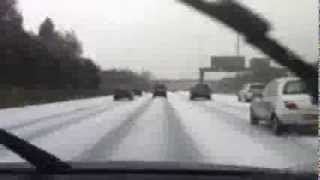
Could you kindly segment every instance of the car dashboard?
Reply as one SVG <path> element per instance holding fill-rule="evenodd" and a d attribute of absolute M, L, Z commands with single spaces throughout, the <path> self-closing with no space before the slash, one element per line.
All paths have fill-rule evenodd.
<path fill-rule="evenodd" d="M 128 180 L 157 180 L 164 179 L 173 180 L 177 179 L 190 180 L 239 180 L 270 180 L 268 179 L 277 180 L 304 180 L 317 179 L 317 173 L 306 173 L 269 169 L 265 169 L 245 167 L 224 166 L 220 166 L 200 164 L 168 163 L 131 162 L 111 162 L 107 163 L 71 163 L 72 169 L 56 172 L 37 172 L 36 169 L 26 164 L 0 164 L 0 179 L 12 180 L 31 179 L 74 180 L 72 179 L 83 180 L 103 180 L 107 179 Z"/>

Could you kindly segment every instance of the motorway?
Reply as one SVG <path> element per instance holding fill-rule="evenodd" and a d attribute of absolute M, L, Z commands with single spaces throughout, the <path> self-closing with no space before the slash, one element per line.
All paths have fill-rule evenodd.
<path fill-rule="evenodd" d="M 249 125 L 249 104 L 237 101 L 236 96 L 221 94 L 212 94 L 212 101 L 190 101 L 187 92 L 170 92 L 167 99 L 163 98 L 152 98 L 152 94 L 145 94 L 141 97 L 136 97 L 134 101 L 114 101 L 110 96 L 63 102 L 6 109 L 0 110 L 0 127 L 7 130 L 55 155 L 65 161 L 95 162 L 106 161 L 151 161 L 198 162 L 231 165 L 240 165 L 273 168 L 285 168 L 309 164 L 317 162 L 318 141 L 316 136 L 300 133 L 290 132 L 278 137 L 272 134 L 266 125 L 254 126 Z M 23 160 L 0 145 L 0 162 L 22 162 Z"/>

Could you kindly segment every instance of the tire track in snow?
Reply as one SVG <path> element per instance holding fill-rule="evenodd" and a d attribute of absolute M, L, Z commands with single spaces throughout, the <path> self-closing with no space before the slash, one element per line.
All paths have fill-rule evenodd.
<path fill-rule="evenodd" d="M 272 148 L 267 148 L 260 143 L 254 142 L 251 136 L 234 128 L 222 117 L 215 113 L 205 111 L 204 107 L 199 107 L 196 103 L 189 101 L 178 96 L 172 96 L 173 102 L 177 108 L 177 110 L 182 118 L 184 124 L 194 140 L 200 148 L 201 152 L 206 158 L 203 162 L 231 165 L 241 165 L 263 167 L 287 167 L 288 161 L 276 152 L 272 151 Z"/>
<path fill-rule="evenodd" d="M 72 160 L 84 162 L 91 161 L 104 161 L 109 157 L 111 157 L 113 152 L 117 150 L 118 147 L 121 143 L 124 138 L 129 135 L 131 130 L 135 123 L 142 114 L 149 108 L 150 104 L 152 101 L 152 99 L 149 99 L 141 105 L 136 111 L 129 115 L 130 116 L 119 125 L 110 131 L 105 134 L 92 148 L 84 152 L 79 156 Z"/>
<path fill-rule="evenodd" d="M 46 116 L 45 116 L 38 118 L 30 120 L 26 120 L 26 122 L 21 123 L 5 127 L 2 127 L 2 129 L 4 129 L 8 131 L 16 130 L 17 129 L 24 128 L 28 126 L 31 126 L 37 123 L 42 123 L 47 121 L 52 120 L 66 116 L 73 115 L 74 113 L 81 112 L 85 110 L 92 110 L 96 108 L 101 106 L 102 105 L 106 103 L 102 103 L 98 105 L 93 105 L 85 107 L 78 108 L 67 112 L 61 113 L 56 113 Z"/>
<path fill-rule="evenodd" d="M 104 103 L 111 102 L 111 97 L 107 96 L 103 96 L 98 98 L 90 98 L 83 100 L 64 101 L 46 104 L 40 105 L 24 106 L 26 107 L 17 108 L 13 110 L 11 109 L 0 109 L 0 114 L 1 118 L 0 128 L 11 130 L 30 125 L 35 124 L 39 122 L 46 121 L 46 119 L 54 119 L 56 116 L 63 117 L 63 115 L 68 115 L 79 112 L 86 109 L 97 107 L 103 105 Z"/>
<path fill-rule="evenodd" d="M 21 138 L 29 142 L 31 142 L 33 139 L 48 135 L 49 134 L 53 132 L 64 128 L 68 128 L 68 127 L 81 122 L 89 118 L 89 117 L 98 116 L 98 115 L 103 113 L 106 111 L 111 110 L 119 106 L 121 104 L 112 104 L 111 106 L 103 107 L 105 108 L 98 109 L 95 111 L 84 114 L 79 115 L 81 116 L 77 116 L 70 118 L 69 118 L 63 121 L 57 122 L 56 124 L 52 125 L 48 125 L 47 127 L 36 130 L 31 132 L 26 135 L 17 135 L 18 133 L 15 132 L 11 130 L 11 133 L 15 134 L 20 138 Z M 5 149 L 5 147 L 0 147 L 0 152 Z"/>
<path fill-rule="evenodd" d="M 192 162 L 201 161 L 202 159 L 201 155 L 189 135 L 186 133 L 185 128 L 182 124 L 180 119 L 178 118 L 174 109 L 170 103 L 169 103 L 167 98 L 154 98 L 150 106 L 139 118 L 134 124 L 129 133 L 121 142 L 117 149 L 110 158 L 111 161 L 129 161 L 174 162 Z"/>
<path fill-rule="evenodd" d="M 112 120 L 111 116 L 107 116 L 110 115 L 117 114 L 115 118 L 117 121 L 121 120 L 121 113 L 126 112 L 126 110 L 131 111 L 128 108 L 132 107 L 133 111 L 132 112 L 138 108 L 143 104 L 151 98 L 146 97 L 140 99 L 137 101 L 123 102 L 119 103 L 111 109 L 109 111 L 105 111 L 100 114 L 96 116 L 90 116 L 86 121 L 82 121 L 74 124 L 67 127 L 63 127 L 64 131 L 54 131 L 42 137 L 35 136 L 32 140 L 27 140 L 31 143 L 61 158 L 61 159 L 69 161 L 83 152 L 87 149 L 93 146 L 105 133 L 104 126 L 110 124 L 112 129 L 112 124 L 121 124 L 117 122 L 112 122 L 108 123 L 108 120 Z M 13 153 L 4 148 L 0 150 L 0 157 L 4 157 L 0 161 L 5 162 L 19 162 L 24 161 Z M 92 131 L 90 135 L 90 129 L 95 130 L 98 132 Z M 104 116 L 106 116 L 107 121 L 104 121 Z M 85 131 L 84 133 L 83 128 Z"/>
<path fill-rule="evenodd" d="M 105 111 L 109 111 L 119 106 L 119 104 L 113 104 L 113 105 L 105 107 L 106 108 L 99 109 L 95 111 L 87 113 L 78 117 L 74 117 L 58 123 L 54 125 L 34 131 L 26 136 L 22 137 L 23 138 L 28 141 L 30 141 L 34 138 L 36 138 L 44 136 L 53 132 L 59 130 L 63 128 L 66 128 L 73 125 L 81 122 L 91 117 L 97 116 L 105 112 Z"/>
<path fill-rule="evenodd" d="M 232 113 L 233 115 L 245 117 L 246 119 L 249 118 L 249 108 L 248 104 L 241 104 L 241 106 L 237 105 L 233 105 L 229 103 L 223 102 L 221 99 L 217 100 L 217 95 L 212 95 L 212 100 L 208 101 L 192 101 L 195 102 L 204 102 L 204 104 L 215 106 L 216 109 L 220 108 L 219 109 L 219 110 L 227 113 Z M 182 99 L 189 99 L 188 96 L 179 94 L 178 96 Z"/>
<path fill-rule="evenodd" d="M 113 152 L 109 160 L 112 161 L 152 161 L 162 161 L 167 160 L 166 152 L 167 146 L 167 137 L 165 133 L 165 128 L 167 124 L 165 111 L 164 104 L 168 99 L 165 98 L 153 98 L 152 102 L 148 108 L 136 121 L 131 129 L 130 134 L 125 137 L 121 142 L 116 151 Z"/>
<path fill-rule="evenodd" d="M 196 144 L 191 137 L 190 134 L 187 133 L 185 128 L 183 124 L 178 116 L 176 111 L 171 103 L 167 101 L 164 105 L 165 111 L 167 116 L 166 121 L 167 125 L 165 134 L 166 134 L 168 139 L 168 143 L 167 152 L 168 160 L 182 162 L 202 162 L 204 157 L 202 155 L 196 145 Z"/>

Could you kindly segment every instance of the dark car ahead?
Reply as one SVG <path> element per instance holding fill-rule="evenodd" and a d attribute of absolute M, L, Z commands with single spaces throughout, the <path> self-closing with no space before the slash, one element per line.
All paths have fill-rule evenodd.
<path fill-rule="evenodd" d="M 143 93 L 141 89 L 134 89 L 132 90 L 134 94 L 134 95 L 138 96 L 142 96 Z"/>
<path fill-rule="evenodd" d="M 211 99 L 211 95 L 212 91 L 208 84 L 200 83 L 198 84 L 197 84 L 190 89 L 190 100 L 193 100 L 197 98 L 204 98 L 209 100 Z"/>
<path fill-rule="evenodd" d="M 114 92 L 113 96 L 114 100 L 119 100 L 124 99 L 133 100 L 134 98 L 133 92 L 129 89 L 121 88 L 117 88 L 119 89 L 115 89 Z"/>
<path fill-rule="evenodd" d="M 163 84 L 156 84 L 153 89 L 153 97 L 159 96 L 166 97 L 167 97 L 167 87 Z"/>

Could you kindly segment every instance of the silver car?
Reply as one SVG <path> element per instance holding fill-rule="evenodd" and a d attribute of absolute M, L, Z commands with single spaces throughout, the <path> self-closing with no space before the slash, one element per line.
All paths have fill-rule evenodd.
<path fill-rule="evenodd" d="M 250 108 L 250 118 L 251 124 L 255 125 L 259 123 L 260 120 L 264 120 L 268 122 L 274 133 L 278 135 L 284 131 L 286 126 L 296 125 L 301 126 L 305 126 L 312 127 L 315 129 L 317 128 L 318 118 L 318 106 L 313 102 L 311 96 L 307 95 L 305 83 L 301 80 L 293 77 L 283 78 L 276 79 L 272 81 L 268 84 L 264 90 L 261 98 L 255 98 L 252 102 Z"/>

